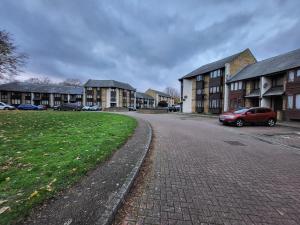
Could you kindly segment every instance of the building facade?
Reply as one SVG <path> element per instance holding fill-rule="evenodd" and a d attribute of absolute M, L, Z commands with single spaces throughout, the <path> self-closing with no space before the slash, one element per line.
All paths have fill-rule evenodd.
<path fill-rule="evenodd" d="M 154 106 L 154 98 L 151 96 L 144 93 L 138 92 L 136 92 L 136 107 L 137 109 L 142 108 L 153 108 Z"/>
<path fill-rule="evenodd" d="M 233 110 L 239 107 L 253 107 L 258 106 L 271 108 L 278 113 L 277 114 L 278 119 L 300 119 L 300 49 L 280 55 L 255 63 L 246 67 L 234 76 L 229 78 L 227 83 L 229 88 L 229 99 L 230 105 L 229 109 Z"/>
<path fill-rule="evenodd" d="M 170 106 L 174 105 L 174 98 L 168 94 L 163 92 L 151 89 L 148 89 L 145 93 L 150 96 L 153 97 L 154 101 L 154 106 L 157 107 L 159 103 L 159 102 L 163 101 L 167 102 L 168 106 Z"/>
<path fill-rule="evenodd" d="M 225 58 L 202 66 L 179 79 L 181 86 L 181 91 L 182 111 L 186 113 L 209 113 L 218 114 L 228 110 L 228 96 L 229 92 L 228 88 L 226 84 L 227 78 L 234 75 L 246 66 L 252 64 L 256 62 L 255 58 L 249 49 L 246 50 Z"/>
<path fill-rule="evenodd" d="M 13 82 L 9 83 L 0 85 L 0 101 L 12 105 L 17 106 L 21 104 L 25 104 L 44 105 L 48 107 L 52 107 L 64 103 L 74 103 L 78 105 L 82 105 L 83 97 L 83 87 L 71 86 L 67 86 L 48 84 L 35 84 L 24 82 Z"/>
<path fill-rule="evenodd" d="M 88 106 L 97 105 L 103 109 L 115 107 L 126 107 L 124 108 L 132 107 L 136 107 L 136 90 L 130 85 L 126 83 L 121 82 L 112 80 L 88 80 L 84 85 L 83 103 Z"/>

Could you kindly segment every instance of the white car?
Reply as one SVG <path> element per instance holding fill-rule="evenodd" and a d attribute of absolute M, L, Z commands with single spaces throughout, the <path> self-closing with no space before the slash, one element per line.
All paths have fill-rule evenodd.
<path fill-rule="evenodd" d="M 15 108 L 15 107 L 2 102 L 0 102 L 0 110 L 14 110 Z"/>

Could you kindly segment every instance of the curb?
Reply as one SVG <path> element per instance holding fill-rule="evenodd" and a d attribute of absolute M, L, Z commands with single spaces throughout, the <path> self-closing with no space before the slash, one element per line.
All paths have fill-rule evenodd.
<path fill-rule="evenodd" d="M 94 225 L 110 225 L 113 221 L 116 214 L 118 210 L 123 204 L 125 198 L 133 184 L 137 176 L 142 165 L 149 150 L 152 139 L 152 128 L 149 122 L 145 121 L 144 121 L 147 125 L 149 132 L 147 143 L 145 145 L 144 151 L 139 159 L 122 186 L 116 194 L 113 199 L 110 200 L 107 204 L 105 212 L 102 215 L 97 221 Z"/>
<path fill-rule="evenodd" d="M 288 127 L 291 128 L 300 129 L 300 126 L 287 124 L 279 122 L 279 124 L 277 121 L 276 126 Z"/>

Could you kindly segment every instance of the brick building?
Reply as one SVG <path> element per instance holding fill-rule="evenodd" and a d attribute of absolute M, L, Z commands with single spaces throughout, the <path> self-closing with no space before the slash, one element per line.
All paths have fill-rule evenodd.
<path fill-rule="evenodd" d="M 226 84 L 226 78 L 232 76 L 249 64 L 253 64 L 257 61 L 249 49 L 246 50 L 222 59 L 202 66 L 179 79 L 181 87 L 182 112 L 192 113 L 199 112 L 219 114 L 220 113 L 228 110 L 228 96 L 229 92 L 228 88 Z"/>
<path fill-rule="evenodd" d="M 155 107 L 157 107 L 159 102 L 164 101 L 168 103 L 168 106 L 170 106 L 174 105 L 174 98 L 170 95 L 166 93 L 159 91 L 151 89 L 148 89 L 145 93 L 150 96 L 154 98 L 154 103 Z"/>
<path fill-rule="evenodd" d="M 124 108 L 132 107 L 136 107 L 136 89 L 129 84 L 113 80 L 88 80 L 84 85 L 83 104 L 89 106 L 94 105 L 98 105 L 102 107 L 102 109 L 114 107 L 126 107 Z"/>
<path fill-rule="evenodd" d="M 154 106 L 154 98 L 151 96 L 144 93 L 138 92 L 136 92 L 136 108 L 153 108 Z"/>
<path fill-rule="evenodd" d="M 78 105 L 82 105 L 83 87 L 73 86 L 67 86 L 48 84 L 35 84 L 24 82 L 13 82 L 9 83 L 0 85 L 0 101 L 9 104 L 16 106 L 21 104 L 25 104 L 44 105 L 50 107 L 64 103 L 75 103 Z"/>
<path fill-rule="evenodd" d="M 233 76 L 228 78 L 229 94 L 229 109 L 233 110 L 238 107 L 249 107 L 258 106 L 271 108 L 277 112 L 278 119 L 300 119 L 300 49 L 298 49 L 293 51 L 260 61 L 254 64 L 249 65 Z"/>

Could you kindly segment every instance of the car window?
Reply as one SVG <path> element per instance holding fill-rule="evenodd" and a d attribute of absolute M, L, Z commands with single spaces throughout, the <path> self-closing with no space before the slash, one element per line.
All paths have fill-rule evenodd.
<path fill-rule="evenodd" d="M 248 112 L 252 114 L 255 114 L 255 109 L 250 109 Z"/>
<path fill-rule="evenodd" d="M 2 103 L 0 103 L 0 106 L 4 106 L 4 104 Z"/>
<path fill-rule="evenodd" d="M 256 113 L 266 113 L 266 109 L 262 108 L 258 108 L 257 110 L 256 108 Z"/>

